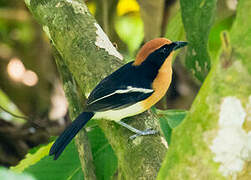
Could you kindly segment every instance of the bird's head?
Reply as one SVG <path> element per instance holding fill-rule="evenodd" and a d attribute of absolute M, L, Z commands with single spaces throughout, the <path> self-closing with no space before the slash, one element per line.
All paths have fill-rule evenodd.
<path fill-rule="evenodd" d="M 150 41 L 143 45 L 143 46 L 138 53 L 135 60 L 133 64 L 134 65 L 136 66 L 141 64 L 142 62 L 146 60 L 149 55 L 153 55 L 153 54 L 159 58 L 164 60 L 168 58 L 169 59 L 171 59 L 173 51 L 178 49 L 187 45 L 187 42 L 179 41 L 173 42 L 165 38 L 157 38 Z"/>

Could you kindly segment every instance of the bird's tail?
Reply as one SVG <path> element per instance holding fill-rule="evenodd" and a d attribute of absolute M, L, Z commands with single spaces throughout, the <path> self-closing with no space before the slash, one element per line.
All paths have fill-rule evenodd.
<path fill-rule="evenodd" d="M 56 160 L 58 158 L 65 148 L 75 136 L 80 130 L 94 115 L 94 113 L 92 112 L 83 112 L 74 120 L 70 126 L 65 129 L 63 133 L 59 136 L 53 145 L 50 150 L 49 155 L 54 155 L 54 160 Z"/>

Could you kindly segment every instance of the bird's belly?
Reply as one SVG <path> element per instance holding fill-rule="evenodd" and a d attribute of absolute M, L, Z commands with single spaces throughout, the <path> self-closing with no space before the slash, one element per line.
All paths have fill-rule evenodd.
<path fill-rule="evenodd" d="M 96 119 L 104 119 L 116 121 L 119 121 L 124 118 L 136 115 L 141 113 L 145 111 L 147 109 L 144 109 L 141 102 L 139 102 L 137 103 L 125 108 L 116 110 L 111 110 L 100 112 L 96 112 L 93 118 Z"/>

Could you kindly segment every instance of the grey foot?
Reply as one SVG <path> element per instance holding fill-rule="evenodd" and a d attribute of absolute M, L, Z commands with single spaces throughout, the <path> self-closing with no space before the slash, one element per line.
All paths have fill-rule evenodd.
<path fill-rule="evenodd" d="M 150 129 L 145 129 L 147 130 L 137 132 L 137 133 L 131 136 L 130 137 L 131 141 L 132 140 L 139 136 L 152 135 L 159 133 L 158 132 L 158 131 Z"/>
<path fill-rule="evenodd" d="M 118 121 L 120 122 L 116 122 L 126 128 L 135 133 L 135 135 L 131 136 L 130 135 L 130 139 L 134 139 L 139 136 L 152 135 L 156 134 L 157 132 L 158 134 L 158 131 L 150 129 L 147 129 L 143 131 L 137 129 L 121 121 Z"/>

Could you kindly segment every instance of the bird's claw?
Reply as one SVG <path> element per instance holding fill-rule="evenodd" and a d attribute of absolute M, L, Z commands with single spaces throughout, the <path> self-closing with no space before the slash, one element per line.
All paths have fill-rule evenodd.
<path fill-rule="evenodd" d="M 139 136 L 152 135 L 153 135 L 158 133 L 159 132 L 150 128 L 148 129 L 147 129 L 143 131 L 141 131 L 131 136 L 130 137 L 131 141 L 132 140 Z"/>

